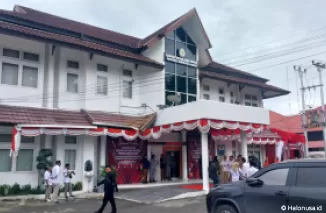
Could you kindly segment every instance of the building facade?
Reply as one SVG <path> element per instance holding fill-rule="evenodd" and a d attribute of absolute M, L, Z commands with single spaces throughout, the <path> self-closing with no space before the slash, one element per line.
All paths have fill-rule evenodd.
<path fill-rule="evenodd" d="M 34 186 L 39 184 L 35 160 L 40 150 L 46 148 L 53 150 L 52 161 L 60 160 L 64 163 L 70 163 L 76 174 L 73 181 L 82 181 L 85 190 L 97 180 L 100 167 L 109 163 L 117 166 L 120 183 L 139 183 L 139 162 L 143 156 L 155 155 L 157 159 L 164 153 L 173 164 L 173 175 L 177 178 L 199 178 L 199 170 L 208 166 L 208 156 L 223 155 L 255 155 L 263 161 L 266 155 L 265 144 L 277 142 L 277 136 L 261 136 L 263 127 L 269 124 L 269 112 L 263 108 L 263 99 L 286 95 L 288 91 L 269 85 L 266 79 L 214 62 L 209 53 L 211 44 L 195 9 L 188 12 L 147 37 L 142 39 L 91 26 L 20 6 L 16 6 L 12 11 L 0 10 L 0 64 L 0 121 L 2 125 L 0 129 L 0 172 L 2 177 L 0 183 L 12 185 L 17 182 Z M 85 177 L 84 164 L 88 159 L 94 163 L 94 176 L 90 184 Z M 18 155 L 9 157 L 11 146 L 17 142 L 13 133 L 15 129 L 21 137 Z M 181 97 L 176 103 L 171 102 L 171 97 Z M 155 178 L 160 179 L 159 165 Z M 204 179 L 209 177 L 203 174 Z"/>

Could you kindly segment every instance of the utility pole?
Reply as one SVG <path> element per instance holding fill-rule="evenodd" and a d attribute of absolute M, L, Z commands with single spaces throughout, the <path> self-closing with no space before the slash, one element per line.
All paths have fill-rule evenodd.
<path fill-rule="evenodd" d="M 301 87 L 302 112 L 302 118 L 304 134 L 306 141 L 304 144 L 304 156 L 306 159 L 309 155 L 308 156 L 309 151 L 308 146 L 308 134 L 307 127 L 308 127 L 307 123 L 307 119 L 305 107 L 305 92 L 306 88 L 304 87 L 303 80 L 303 76 L 306 72 L 307 70 L 302 68 L 301 66 L 296 66 L 295 64 L 294 69 L 294 70 L 298 72 L 299 74 L 300 79 Z"/>
<path fill-rule="evenodd" d="M 324 95 L 323 86 L 322 71 L 326 68 L 325 63 L 314 61 L 312 61 L 312 64 L 317 68 L 319 75 L 319 85 L 318 85 L 320 88 L 321 102 L 322 116 L 322 120 L 323 136 L 324 146 L 325 158 L 326 156 L 326 120 L 324 104 Z"/>

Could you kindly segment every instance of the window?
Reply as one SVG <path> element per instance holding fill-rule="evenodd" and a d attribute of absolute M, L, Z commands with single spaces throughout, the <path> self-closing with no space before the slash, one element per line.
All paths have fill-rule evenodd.
<path fill-rule="evenodd" d="M 8 149 L 0 149 L 0 172 L 7 172 L 11 171 L 11 159 L 9 155 L 10 154 L 10 150 Z"/>
<path fill-rule="evenodd" d="M 269 171 L 263 174 L 258 178 L 263 181 L 265 185 L 278 185 L 282 186 L 287 184 L 286 183 L 288 175 L 289 169 L 287 168 L 283 168 L 285 169 L 277 169 Z"/>
<path fill-rule="evenodd" d="M 12 139 L 12 135 L 10 134 L 0 134 L 0 143 L 11 143 Z"/>
<path fill-rule="evenodd" d="M 123 98 L 132 99 L 132 81 L 123 81 Z"/>
<path fill-rule="evenodd" d="M 33 149 L 22 149 L 20 150 L 19 151 L 19 155 L 17 157 L 16 167 L 16 171 L 32 171 L 33 169 Z"/>
<path fill-rule="evenodd" d="M 40 62 L 40 55 L 38 54 L 27 52 L 19 52 L 21 51 L 6 48 L 2 48 L 2 55 L 6 57 L 10 57 L 10 63 L 7 62 L 8 58 L 7 59 L 3 57 L 4 62 L 1 63 L 0 78 L 1 76 L 1 84 L 9 85 L 13 85 L 33 88 L 37 88 L 38 84 L 38 72 L 40 63 L 30 63 L 33 62 Z"/>
<path fill-rule="evenodd" d="M 77 74 L 69 73 L 67 75 L 67 91 L 70 92 L 74 93 L 78 93 L 78 76 Z"/>
<path fill-rule="evenodd" d="M 23 55 L 23 59 L 35 62 L 38 62 L 39 60 L 39 55 L 37 54 L 26 52 L 24 52 Z"/>
<path fill-rule="evenodd" d="M 203 85 L 203 91 L 209 91 L 210 90 L 210 86 L 208 85 Z"/>
<path fill-rule="evenodd" d="M 309 187 L 321 187 L 321 186 L 325 187 L 326 185 L 326 168 L 324 167 L 314 168 L 308 167 L 310 168 L 298 168 L 297 173 L 296 186 Z"/>
<path fill-rule="evenodd" d="M 208 100 L 210 100 L 210 95 L 208 94 L 203 94 L 203 99 Z"/>
<path fill-rule="evenodd" d="M 31 137 L 21 136 L 21 143 L 34 143 L 34 137 Z"/>
<path fill-rule="evenodd" d="M 123 76 L 126 77 L 132 77 L 132 71 L 128 70 L 123 70 Z"/>
<path fill-rule="evenodd" d="M 37 88 L 38 80 L 38 69 L 33 67 L 23 66 L 23 73 L 22 82 L 22 86 L 31 87 Z"/>
<path fill-rule="evenodd" d="M 310 152 L 315 151 L 324 151 L 324 148 L 322 147 L 320 148 L 309 148 L 309 150 Z M 309 142 L 311 142 L 310 140 Z"/>
<path fill-rule="evenodd" d="M 20 56 L 20 52 L 17 50 L 8 49 L 4 48 L 3 51 L 3 56 L 15 58 L 18 58 L 18 60 Z"/>
<path fill-rule="evenodd" d="M 219 88 L 219 93 L 220 95 L 224 95 L 224 89 L 223 88 Z"/>
<path fill-rule="evenodd" d="M 70 168 L 71 170 L 75 170 L 76 168 L 75 169 L 76 163 L 76 150 L 65 150 L 65 164 L 70 164 Z"/>
<path fill-rule="evenodd" d="M 258 158 L 259 160 L 261 159 L 260 156 L 260 145 L 250 144 L 247 145 L 248 149 L 247 147 L 248 151 L 247 149 L 248 156 L 254 156 Z"/>
<path fill-rule="evenodd" d="M 219 101 L 221 102 L 225 102 L 225 98 L 223 97 L 219 97 Z"/>
<path fill-rule="evenodd" d="M 107 95 L 108 91 L 108 83 L 107 85 L 108 80 L 107 77 L 98 76 L 97 79 L 97 94 Z"/>
<path fill-rule="evenodd" d="M 97 64 L 97 70 L 103 72 L 108 72 L 108 66 L 106 65 L 101 64 Z"/>
<path fill-rule="evenodd" d="M 258 106 L 258 97 L 255 95 L 245 94 L 245 106 L 259 107 Z"/>
<path fill-rule="evenodd" d="M 2 62 L 2 67 L 1 82 L 2 84 L 11 85 L 18 85 L 18 78 L 19 66 L 15 64 L 3 63 Z"/>
<path fill-rule="evenodd" d="M 65 144 L 77 144 L 77 137 L 75 136 L 65 136 Z"/>
<path fill-rule="evenodd" d="M 184 104 L 188 102 L 196 101 L 197 89 L 197 68 L 187 65 L 179 63 L 169 61 L 165 61 L 165 88 L 166 94 L 174 94 L 178 91 L 181 95 L 181 103 L 179 104 Z M 165 53 L 169 55 L 187 59 L 193 61 L 197 60 L 196 53 L 197 55 L 197 49 L 195 44 L 193 41 L 183 28 L 179 28 L 168 34 L 165 40 Z M 183 48 L 185 55 L 180 55 L 180 51 Z M 170 102 L 166 99 L 166 105 L 170 105 Z"/>
<path fill-rule="evenodd" d="M 79 62 L 75 61 L 68 60 L 67 63 L 67 67 L 73 69 L 79 69 Z"/>

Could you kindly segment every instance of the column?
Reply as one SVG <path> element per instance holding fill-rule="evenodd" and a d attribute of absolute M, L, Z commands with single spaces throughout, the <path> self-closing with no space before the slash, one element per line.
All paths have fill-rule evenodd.
<path fill-rule="evenodd" d="M 208 172 L 209 160 L 208 143 L 208 133 L 201 133 L 201 139 L 202 157 L 202 168 L 203 186 L 203 190 L 207 192 L 209 191 L 209 179 Z"/>
<path fill-rule="evenodd" d="M 188 180 L 188 172 L 187 155 L 187 144 L 186 146 L 187 138 L 187 131 L 183 130 L 181 133 L 182 139 L 182 144 L 183 142 L 182 147 L 182 174 L 183 180 Z"/>
<path fill-rule="evenodd" d="M 246 132 L 245 131 L 241 131 L 240 135 L 241 137 L 241 154 L 248 162 L 248 154 L 247 145 L 247 141 Z"/>
<path fill-rule="evenodd" d="M 100 163 L 99 167 L 104 166 L 107 164 L 106 153 L 107 149 L 106 145 L 107 141 L 107 136 L 101 136 L 100 135 L 101 139 L 100 147 L 97 148 L 100 148 Z"/>

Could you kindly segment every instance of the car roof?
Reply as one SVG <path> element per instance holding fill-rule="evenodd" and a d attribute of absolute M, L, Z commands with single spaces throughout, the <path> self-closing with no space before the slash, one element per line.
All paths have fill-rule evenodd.
<path fill-rule="evenodd" d="M 280 164 L 289 163 L 326 163 L 326 159 L 324 158 L 305 158 L 303 159 L 293 159 L 287 160 L 280 162 Z"/>

